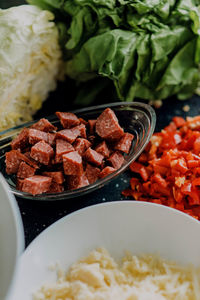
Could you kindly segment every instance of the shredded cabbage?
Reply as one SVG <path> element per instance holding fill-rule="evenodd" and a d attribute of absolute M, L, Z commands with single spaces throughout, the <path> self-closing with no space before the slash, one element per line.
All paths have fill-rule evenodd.
<path fill-rule="evenodd" d="M 49 92 L 56 88 L 56 82 L 61 74 L 61 52 L 58 41 L 58 31 L 53 21 L 54 16 L 51 12 L 43 10 L 35 6 L 29 5 L 21 5 L 23 6 L 14 7 L 4 10 L 0 8 L 0 130 L 2 130 L 17 125 L 25 121 L 29 121 L 37 110 L 41 108 L 42 103 L 47 97 Z"/>

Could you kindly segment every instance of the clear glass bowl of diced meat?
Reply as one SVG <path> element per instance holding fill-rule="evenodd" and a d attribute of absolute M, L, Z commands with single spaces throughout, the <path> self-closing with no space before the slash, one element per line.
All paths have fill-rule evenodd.
<path fill-rule="evenodd" d="M 79 196 L 93 191 L 108 183 L 126 170 L 131 163 L 138 157 L 149 141 L 153 133 L 155 127 L 156 117 L 154 110 L 150 105 L 136 102 L 121 102 L 90 107 L 70 112 L 55 112 L 55 115 L 50 116 L 15 127 L 0 133 L 0 169 L 10 186 L 11 191 L 18 197 L 34 200 L 43 200 L 45 201 L 67 199 Z"/>

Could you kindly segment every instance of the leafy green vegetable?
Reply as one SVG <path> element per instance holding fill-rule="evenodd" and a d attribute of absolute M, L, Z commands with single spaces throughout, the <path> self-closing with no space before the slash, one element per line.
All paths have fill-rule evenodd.
<path fill-rule="evenodd" d="M 101 77 L 106 78 L 115 86 L 118 97 L 122 100 L 131 101 L 135 98 L 147 99 L 151 100 L 164 99 L 175 94 L 180 99 L 185 99 L 192 95 L 200 85 L 200 74 L 199 70 L 200 60 L 200 15 L 199 0 L 100 0 L 29 0 L 29 2 L 51 10 L 56 13 L 57 19 L 66 29 L 64 53 L 66 62 L 66 74 L 78 82 L 82 82 L 80 86 L 86 86 L 80 94 L 83 98 L 83 104 L 90 103 L 99 91 L 105 86 L 105 81 L 99 80 L 96 93 L 94 90 L 87 93 L 87 88 L 92 89 L 89 83 Z"/>

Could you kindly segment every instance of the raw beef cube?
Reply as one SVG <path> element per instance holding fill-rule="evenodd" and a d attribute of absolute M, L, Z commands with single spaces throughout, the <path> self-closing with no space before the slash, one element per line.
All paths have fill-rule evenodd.
<path fill-rule="evenodd" d="M 132 141 L 134 137 L 133 135 L 129 133 L 125 133 L 121 139 L 115 144 L 114 148 L 115 150 L 119 150 L 123 152 L 128 154 L 129 152 L 131 147 Z"/>
<path fill-rule="evenodd" d="M 31 128 L 46 132 L 56 131 L 57 129 L 57 127 L 56 127 L 47 120 L 48 119 L 43 118 L 41 119 L 37 122 L 31 126 Z"/>
<path fill-rule="evenodd" d="M 89 133 L 92 135 L 96 132 L 95 131 L 96 120 L 88 120 L 89 129 Z"/>
<path fill-rule="evenodd" d="M 74 113 L 64 112 L 56 112 L 57 117 L 59 118 L 61 123 L 63 127 L 64 128 L 68 129 L 72 127 L 76 126 L 80 124 L 80 120 L 78 118 Z"/>
<path fill-rule="evenodd" d="M 79 175 L 79 176 L 83 174 L 83 171 L 82 158 L 79 154 L 78 151 L 73 151 L 75 152 L 70 152 L 66 154 L 63 155 L 63 167 L 65 175 Z"/>
<path fill-rule="evenodd" d="M 64 177 L 62 171 L 57 171 L 47 172 L 48 171 L 44 172 L 43 171 L 42 175 L 47 176 L 52 178 L 52 181 L 57 183 L 58 184 L 62 184 L 64 181 Z"/>
<path fill-rule="evenodd" d="M 30 151 L 26 152 L 25 151 L 24 156 L 27 158 L 23 160 L 25 161 L 25 162 L 34 168 L 38 169 L 39 167 L 38 162 L 36 162 L 32 157 L 31 159 L 30 152 Z"/>
<path fill-rule="evenodd" d="M 17 178 L 16 187 L 16 189 L 22 191 L 22 187 L 24 182 L 24 179 Z"/>
<path fill-rule="evenodd" d="M 79 176 L 73 176 L 75 175 L 68 176 L 67 181 L 69 191 L 70 190 L 76 189 L 89 185 L 89 182 L 86 176 L 84 175 L 86 174 L 83 174 Z"/>
<path fill-rule="evenodd" d="M 56 133 L 47 133 L 48 135 L 48 142 L 51 146 L 55 145 L 56 137 Z"/>
<path fill-rule="evenodd" d="M 77 130 L 72 131 L 71 129 L 66 129 L 59 131 L 56 133 L 56 137 L 59 138 L 63 139 L 70 143 L 73 143 L 78 136 L 79 136 L 80 132 L 80 131 L 76 129 Z"/>
<path fill-rule="evenodd" d="M 112 173 L 116 171 L 116 169 L 112 167 L 108 166 L 106 167 L 100 172 L 99 177 L 99 178 L 103 178 Z"/>
<path fill-rule="evenodd" d="M 33 195 L 41 194 L 46 192 L 49 190 L 52 180 L 52 178 L 44 176 L 38 175 L 34 175 L 34 176 L 24 179 L 24 181 L 22 187 L 22 191 L 25 192 L 29 193 Z"/>
<path fill-rule="evenodd" d="M 62 163 L 62 155 L 66 153 L 68 153 L 74 151 L 75 151 L 74 147 L 69 143 L 66 141 L 61 139 L 57 139 L 56 142 L 56 149 L 55 162 L 58 163 Z"/>
<path fill-rule="evenodd" d="M 47 143 L 43 141 L 40 141 L 31 148 L 31 157 L 37 161 L 38 161 L 42 164 L 47 165 L 49 164 L 51 159 L 54 155 L 54 151 L 52 147 Z"/>
<path fill-rule="evenodd" d="M 46 192 L 49 193 L 60 193 L 64 191 L 64 188 L 62 184 L 59 184 L 53 181 L 52 182 L 48 191 Z"/>
<path fill-rule="evenodd" d="M 121 167 L 124 161 L 124 157 L 123 156 L 120 152 L 117 151 L 115 152 L 111 155 L 107 161 L 108 162 L 112 165 L 113 168 L 118 169 Z"/>
<path fill-rule="evenodd" d="M 6 173 L 9 174 L 13 174 L 17 173 L 19 166 L 22 160 L 23 161 L 29 161 L 28 158 L 19 151 L 17 150 L 12 150 L 8 152 L 7 152 L 5 156 L 6 169 Z"/>
<path fill-rule="evenodd" d="M 43 141 L 48 142 L 48 134 L 45 132 L 35 129 L 31 129 L 33 128 L 29 129 L 29 143 L 33 145 L 39 142 L 39 141 Z"/>
<path fill-rule="evenodd" d="M 95 151 L 96 151 L 101 154 L 106 158 L 108 158 L 110 155 L 110 151 L 105 141 L 102 142 L 98 145 L 96 146 Z"/>
<path fill-rule="evenodd" d="M 76 134 L 77 132 L 78 136 L 80 136 L 84 138 L 87 138 L 86 131 L 86 126 L 83 124 L 81 124 L 75 127 L 71 128 L 72 132 L 74 132 Z"/>
<path fill-rule="evenodd" d="M 78 153 L 82 156 L 85 151 L 91 146 L 91 143 L 87 140 L 83 138 L 77 138 L 73 145 L 75 150 L 79 152 Z"/>
<path fill-rule="evenodd" d="M 19 166 L 17 173 L 17 177 L 24 179 L 25 178 L 30 177 L 34 175 L 35 175 L 35 173 L 36 169 L 30 166 L 24 162 L 22 161 Z"/>
<path fill-rule="evenodd" d="M 118 140 L 123 136 L 124 132 L 124 131 L 121 127 L 118 122 L 118 120 L 114 112 L 109 108 L 106 108 L 97 119 L 96 124 L 96 133 L 102 138 L 111 141 Z"/>
<path fill-rule="evenodd" d="M 98 178 L 100 173 L 100 169 L 89 164 L 86 165 L 85 173 L 88 180 L 90 184 L 94 183 Z"/>
<path fill-rule="evenodd" d="M 24 128 L 19 134 L 11 143 L 11 148 L 14 149 L 20 149 L 22 150 L 28 146 L 29 142 L 29 130 L 26 128 Z"/>
<path fill-rule="evenodd" d="M 98 166 L 100 166 L 102 162 L 104 157 L 102 156 L 104 155 L 102 155 L 89 147 L 84 154 L 84 158 L 89 162 Z"/>

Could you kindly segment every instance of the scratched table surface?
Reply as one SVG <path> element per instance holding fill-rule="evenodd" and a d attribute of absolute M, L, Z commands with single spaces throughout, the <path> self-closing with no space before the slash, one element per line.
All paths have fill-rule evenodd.
<path fill-rule="evenodd" d="M 53 223 L 64 216 L 72 212 L 87 206 L 93 205 L 99 203 L 119 200 L 123 201 L 128 199 L 121 195 L 121 191 L 129 186 L 129 181 L 131 177 L 131 172 L 127 170 L 113 181 L 107 185 L 89 194 L 81 196 L 77 198 L 50 202 L 29 200 L 17 198 L 17 200 L 20 210 L 23 222 L 25 234 L 25 243 L 26 248 L 34 238 L 46 228 Z M 155 131 L 158 131 L 168 124 L 174 115 L 184 116 L 182 117 L 200 115 L 200 97 L 194 96 L 186 101 L 180 101 L 175 98 L 171 98 L 164 101 L 162 107 L 155 109 L 157 117 L 157 123 Z M 69 83 L 59 83 L 56 91 L 52 93 L 44 104 L 42 109 L 36 114 L 35 119 L 52 114 L 57 110 L 66 111 L 75 108 L 71 106 L 73 96 L 70 90 L 71 84 Z M 0 8 L 6 8 L 15 5 L 19 5 L 24 3 L 26 1 L 0 0 Z M 187 112 L 183 111 L 186 106 L 190 110 Z"/>

